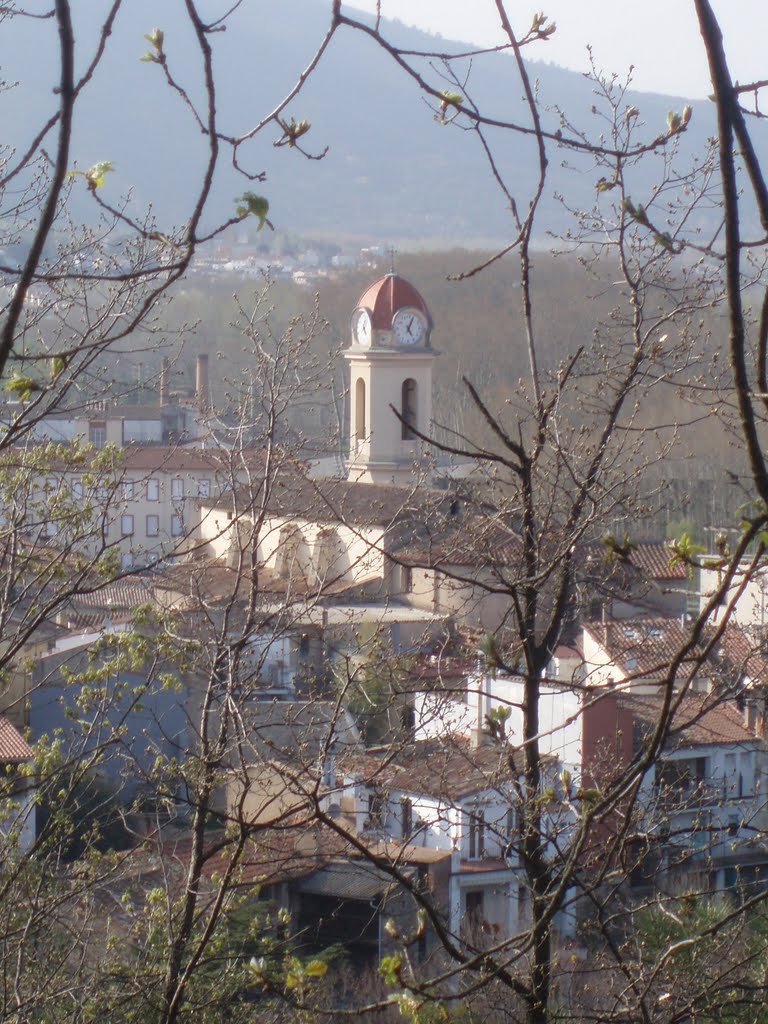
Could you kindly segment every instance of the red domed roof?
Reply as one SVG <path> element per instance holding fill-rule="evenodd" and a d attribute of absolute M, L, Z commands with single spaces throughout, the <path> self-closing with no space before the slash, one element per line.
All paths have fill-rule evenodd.
<path fill-rule="evenodd" d="M 364 307 L 370 310 L 372 317 L 372 325 L 374 329 L 391 329 L 393 314 L 401 308 L 413 308 L 423 313 L 431 328 L 432 324 L 431 315 L 422 297 L 413 285 L 397 274 L 390 273 L 375 282 L 363 293 L 357 304 L 357 308 Z"/>

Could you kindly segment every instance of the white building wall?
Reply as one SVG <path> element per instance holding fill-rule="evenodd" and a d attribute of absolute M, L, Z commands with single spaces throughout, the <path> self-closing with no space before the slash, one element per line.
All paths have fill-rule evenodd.
<path fill-rule="evenodd" d="M 554 756 L 572 771 L 580 769 L 582 756 L 581 739 L 581 698 L 578 692 L 565 688 L 541 683 L 540 688 L 539 711 L 540 729 L 539 733 L 540 749 L 545 756 Z M 473 729 L 484 730 L 487 715 L 497 708 L 505 709 L 511 714 L 506 723 L 506 733 L 513 745 L 520 745 L 523 737 L 523 704 L 525 696 L 525 681 L 520 677 L 506 677 L 487 675 L 469 677 L 467 684 L 467 713 Z"/>
<path fill-rule="evenodd" d="M 737 597 L 738 590 L 744 582 L 743 573 L 748 569 L 746 562 L 740 569 L 726 595 L 724 602 L 714 610 L 712 622 L 717 622 L 722 618 L 724 611 L 732 606 L 730 621 L 744 628 L 765 628 L 768 624 L 768 569 L 764 568 L 753 572 L 742 593 Z M 718 570 L 702 568 L 700 572 L 700 604 L 703 608 L 721 582 L 722 575 Z"/>

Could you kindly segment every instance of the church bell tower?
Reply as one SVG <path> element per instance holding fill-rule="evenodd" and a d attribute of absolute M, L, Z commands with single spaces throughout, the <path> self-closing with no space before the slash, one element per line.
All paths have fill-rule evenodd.
<path fill-rule="evenodd" d="M 423 298 L 410 282 L 391 272 L 370 286 L 361 297 L 352 315 L 351 324 L 352 342 L 344 354 L 350 366 L 349 479 L 362 482 L 408 484 L 413 478 L 414 468 L 421 460 L 423 444 L 416 432 L 429 434 L 432 417 L 432 370 L 435 353 L 431 346 L 432 318 Z"/>

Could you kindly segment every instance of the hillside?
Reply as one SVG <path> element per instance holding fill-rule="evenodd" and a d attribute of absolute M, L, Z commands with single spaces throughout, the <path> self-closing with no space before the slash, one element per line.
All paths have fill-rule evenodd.
<path fill-rule="evenodd" d="M 316 153 L 329 146 L 324 160 L 309 162 L 290 149 L 272 147 L 278 133 L 265 134 L 241 157 L 268 176 L 260 189 L 270 200 L 272 218 L 278 227 L 327 237 L 390 240 L 402 246 L 488 242 L 506 238 L 508 215 L 503 199 L 493 185 L 476 140 L 455 126 L 441 126 L 417 89 L 370 40 L 348 31 L 339 33 L 305 91 L 286 113 L 313 122 L 306 143 Z M 164 224 L 181 219 L 203 155 L 199 131 L 179 99 L 164 86 L 159 69 L 138 60 L 145 48 L 143 34 L 158 22 L 165 31 L 166 48 L 174 75 L 199 99 L 200 70 L 189 40 L 180 35 L 172 3 L 163 6 L 162 15 L 148 0 L 135 0 L 122 11 L 109 42 L 109 57 L 83 96 L 73 148 L 79 167 L 109 158 L 117 167 L 104 189 L 111 201 L 131 192 L 130 208 L 139 213 L 149 205 Z M 282 0 L 280 4 L 242 5 L 226 31 L 213 36 L 222 131 L 235 134 L 249 130 L 255 117 L 276 103 L 311 56 L 325 31 L 327 5 L 321 0 Z M 22 148 L 54 105 L 49 69 L 55 68 L 55 40 L 52 22 L 19 19 L 12 25 L 17 44 L 3 51 L 3 77 L 20 85 L 0 97 L 4 141 Z M 572 208 L 589 208 L 599 173 L 585 160 L 554 150 L 536 237 L 545 245 L 548 231 L 563 233 L 572 220 L 555 196 L 565 193 Z M 544 64 L 531 64 L 548 124 L 557 127 L 559 114 L 551 105 L 566 103 L 575 124 L 586 129 L 595 128 L 593 84 L 578 74 Z M 473 64 L 465 93 L 486 112 L 508 118 L 526 117 L 510 57 L 499 54 Z M 517 134 L 489 138 L 524 210 L 536 162 L 532 143 Z M 624 103 L 637 105 L 649 139 L 664 129 L 667 110 L 681 108 L 682 100 L 627 93 Z M 714 126 L 709 104 L 697 104 L 679 156 L 682 167 L 692 151 L 701 152 Z M 246 184 L 227 165 L 217 178 L 211 219 L 226 217 Z M 406 47 L 459 52 L 461 45 L 394 24 L 387 29 Z M 84 67 L 93 42 L 87 5 L 79 6 L 78 64 Z M 646 196 L 659 161 L 649 160 L 626 172 L 635 175 L 634 195 Z M 438 89 L 446 86 L 438 64 L 424 69 Z"/>

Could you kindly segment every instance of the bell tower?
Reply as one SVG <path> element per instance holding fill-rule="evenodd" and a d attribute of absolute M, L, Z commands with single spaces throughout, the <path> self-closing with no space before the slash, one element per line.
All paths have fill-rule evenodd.
<path fill-rule="evenodd" d="M 409 282 L 391 272 L 370 286 L 361 297 L 352 315 L 351 324 L 352 342 L 344 354 L 350 366 L 349 479 L 363 482 L 408 484 L 413 475 L 414 465 L 420 462 L 424 445 L 416 433 L 429 434 L 432 416 L 432 370 L 435 353 L 431 346 L 432 318 L 423 298 Z"/>

